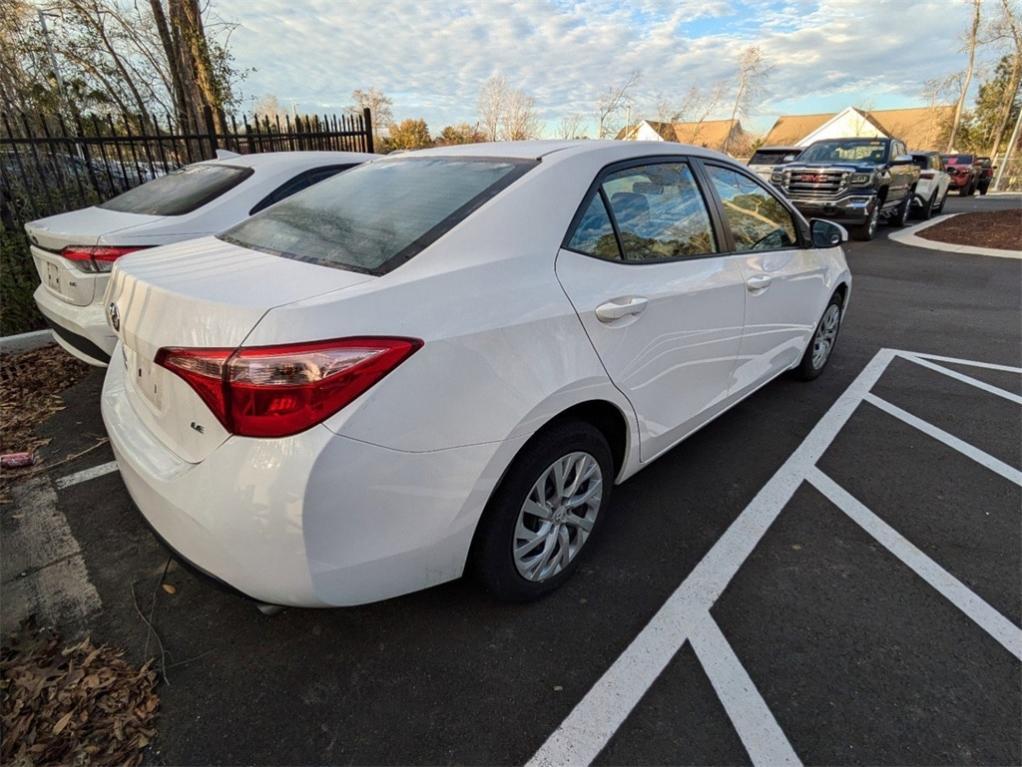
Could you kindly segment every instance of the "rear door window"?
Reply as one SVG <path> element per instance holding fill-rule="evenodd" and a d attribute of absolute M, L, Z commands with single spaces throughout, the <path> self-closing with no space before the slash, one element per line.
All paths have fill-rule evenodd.
<path fill-rule="evenodd" d="M 708 210 L 687 163 L 665 162 L 627 168 L 607 175 L 601 188 L 608 201 L 615 220 L 625 261 L 652 262 L 710 254 L 717 250 Z"/>
<path fill-rule="evenodd" d="M 370 162 L 316 184 L 260 212 L 219 236 L 223 240 L 296 260 L 379 275 L 388 272 L 413 257 L 534 166 L 537 161 L 488 158 L 415 157 Z"/>
<path fill-rule="evenodd" d="M 200 163 L 187 166 L 129 190 L 103 203 L 99 207 L 110 210 L 130 213 L 171 216 L 189 213 L 219 197 L 252 175 L 253 168 L 215 164 L 204 164 Z"/>
<path fill-rule="evenodd" d="M 613 226 L 606 208 L 603 195 L 598 192 L 593 198 L 577 224 L 574 232 L 567 244 L 567 249 L 608 260 L 619 260 L 621 256 Z"/>

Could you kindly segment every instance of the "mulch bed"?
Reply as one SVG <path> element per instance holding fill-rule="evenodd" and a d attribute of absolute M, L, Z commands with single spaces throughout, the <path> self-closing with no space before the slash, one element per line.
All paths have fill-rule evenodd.
<path fill-rule="evenodd" d="M 950 219 L 924 229 L 916 233 L 922 238 L 947 243 L 1007 250 L 1022 250 L 1022 210 L 1004 210 L 959 214 Z"/>
<path fill-rule="evenodd" d="M 0 723 L 3 730 L 0 763 L 20 767 L 40 767 L 44 765 L 121 765 L 135 767 L 143 761 L 144 750 L 156 736 L 155 721 L 160 701 L 155 691 L 158 679 L 149 662 L 138 669 L 124 660 L 122 651 L 106 646 L 95 647 L 89 638 L 62 648 L 60 637 L 52 632 L 38 632 L 31 626 L 25 626 L 0 652 Z"/>
<path fill-rule="evenodd" d="M 47 465 L 40 463 L 37 451 L 50 441 L 38 436 L 34 431 L 41 422 L 65 406 L 60 392 L 77 383 L 88 374 L 90 368 L 54 344 L 34 350 L 11 354 L 0 354 L 0 453 L 21 452 L 36 453 L 36 465 L 17 469 L 4 469 L 0 479 L 0 503 L 7 500 L 6 486 L 10 481 L 54 467 L 57 461 L 69 459 L 58 456 Z"/>

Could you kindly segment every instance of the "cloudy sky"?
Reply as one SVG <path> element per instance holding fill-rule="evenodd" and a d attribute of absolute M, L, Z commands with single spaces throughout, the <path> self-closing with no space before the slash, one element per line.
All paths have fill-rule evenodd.
<path fill-rule="evenodd" d="M 496 72 L 532 95 L 550 136 L 563 115 L 578 112 L 590 119 L 601 90 L 635 70 L 641 73 L 632 114 L 654 118 L 658 97 L 679 102 L 689 87 L 733 78 L 741 50 L 752 42 L 760 46 L 770 66 L 759 103 L 743 123 L 755 130 L 767 130 L 776 114 L 837 110 L 851 104 L 885 108 L 923 104 L 924 83 L 965 67 L 960 38 L 970 19 L 965 0 L 515 0 L 212 0 L 215 14 L 239 24 L 231 39 L 238 66 L 254 68 L 243 87 L 249 109 L 252 100 L 270 93 L 301 111 L 332 112 L 349 104 L 352 89 L 376 86 L 393 99 L 395 118 L 424 117 L 433 133 L 450 123 L 475 122 L 477 97 L 482 83 Z M 985 0 L 992 16 L 997 2 Z"/>

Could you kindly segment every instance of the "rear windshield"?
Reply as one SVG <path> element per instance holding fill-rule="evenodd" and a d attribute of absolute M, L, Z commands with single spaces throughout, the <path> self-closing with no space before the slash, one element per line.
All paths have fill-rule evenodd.
<path fill-rule="evenodd" d="M 99 207 L 115 211 L 142 214 L 174 216 L 191 212 L 217 198 L 238 184 L 253 173 L 252 168 L 230 166 L 219 164 L 193 164 L 133 188 L 103 203 Z"/>
<path fill-rule="evenodd" d="M 367 163 L 302 191 L 226 231 L 219 238 L 250 248 L 322 265 L 379 275 L 390 271 L 414 256 L 535 165 L 534 161 L 481 158 L 404 158 Z"/>
<path fill-rule="evenodd" d="M 749 165 L 763 165 L 780 164 L 785 157 L 789 156 L 797 157 L 799 153 L 798 150 L 757 150 L 748 162 Z"/>

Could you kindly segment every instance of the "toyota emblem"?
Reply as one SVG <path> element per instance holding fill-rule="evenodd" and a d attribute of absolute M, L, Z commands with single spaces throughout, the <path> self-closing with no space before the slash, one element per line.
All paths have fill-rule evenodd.
<path fill-rule="evenodd" d="M 120 320 L 118 308 L 114 302 L 108 304 L 107 312 L 110 324 L 115 331 L 119 331 L 120 327 Z"/>

